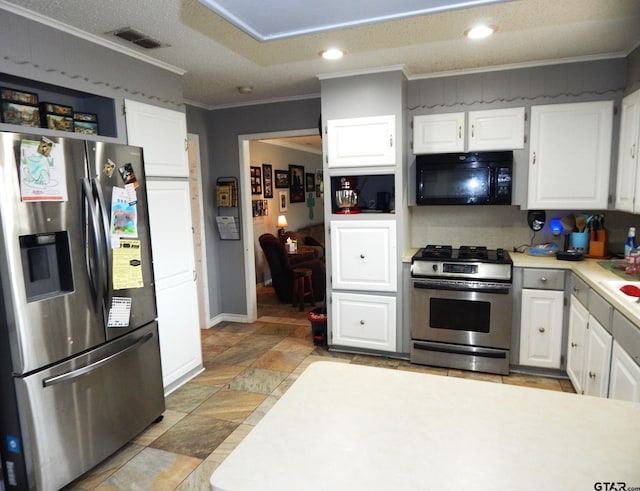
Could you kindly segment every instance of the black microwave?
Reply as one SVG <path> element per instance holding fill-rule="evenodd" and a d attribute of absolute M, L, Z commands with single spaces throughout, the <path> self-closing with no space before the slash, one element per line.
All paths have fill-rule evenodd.
<path fill-rule="evenodd" d="M 456 153 L 420 155 L 416 156 L 416 182 L 417 186 L 416 205 L 496 204 L 510 205 L 512 200 L 512 183 L 513 151 L 508 151 L 495 152 Z"/>

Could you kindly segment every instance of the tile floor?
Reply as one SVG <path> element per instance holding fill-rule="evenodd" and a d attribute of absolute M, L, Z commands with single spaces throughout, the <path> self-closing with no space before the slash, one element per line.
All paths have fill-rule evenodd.
<path fill-rule="evenodd" d="M 208 481 L 214 470 L 283 394 L 310 363 L 329 358 L 339 362 L 379 366 L 394 369 L 417 371 L 562 391 L 574 391 L 569 381 L 515 374 L 506 377 L 481 373 L 425 367 L 394 359 L 330 352 L 325 348 L 314 346 L 305 312 L 278 303 L 271 288 L 259 288 L 258 321 L 252 324 L 225 323 L 201 332 L 205 371 L 168 396 L 163 421 L 151 426 L 133 441 L 111 457 L 68 486 L 64 490 L 120 490 L 205 491 L 209 489 Z"/>

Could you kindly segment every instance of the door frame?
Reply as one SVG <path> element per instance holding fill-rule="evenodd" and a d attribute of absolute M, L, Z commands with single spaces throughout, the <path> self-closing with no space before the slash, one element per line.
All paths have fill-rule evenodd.
<path fill-rule="evenodd" d="M 250 168 L 251 164 L 250 155 L 250 141 L 257 140 L 303 136 L 318 135 L 318 128 L 305 129 L 238 135 L 239 153 L 239 166 L 242 228 L 245 271 L 245 280 L 247 323 L 254 323 L 257 319 L 257 292 L 255 280 L 255 255 L 252 208 L 251 199 Z"/>
<path fill-rule="evenodd" d="M 206 249 L 206 244 L 205 223 L 204 218 L 205 214 L 202 183 L 200 147 L 199 134 L 187 133 L 187 140 L 189 145 L 193 144 L 195 159 L 195 172 L 189 175 L 190 181 L 195 181 L 198 191 L 198 211 L 197 216 L 192 216 L 192 223 L 194 227 L 197 224 L 200 230 L 200 258 L 196 255 L 195 259 L 196 263 L 200 259 L 201 263 L 201 267 L 196 269 L 197 279 L 201 279 L 203 302 L 200 306 L 207 328 L 213 327 L 213 323 L 210 317 L 208 270 Z M 194 246 L 195 244 L 195 235 L 194 237 Z"/>

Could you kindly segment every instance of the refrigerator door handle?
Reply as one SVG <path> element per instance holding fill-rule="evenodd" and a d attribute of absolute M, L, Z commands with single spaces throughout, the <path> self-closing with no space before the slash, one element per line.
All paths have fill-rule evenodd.
<path fill-rule="evenodd" d="M 104 275 L 105 283 L 105 301 L 108 300 L 108 293 L 110 289 L 111 281 L 112 262 L 110 238 L 110 225 L 109 223 L 110 217 L 108 213 L 103 193 L 96 179 L 92 179 L 92 186 L 94 195 L 96 196 L 101 219 L 103 243 L 105 248 L 106 268 L 106 274 Z"/>
<path fill-rule="evenodd" d="M 99 360 L 84 367 L 55 376 L 44 379 L 42 382 L 43 387 L 50 387 L 62 383 L 71 381 L 81 376 L 89 373 L 100 367 L 129 352 L 135 350 L 153 338 L 153 333 L 149 332 L 142 337 L 134 341 L 124 348 L 119 351 Z"/>
<path fill-rule="evenodd" d="M 99 265 L 95 271 L 91 266 L 92 262 L 90 256 L 93 251 L 94 259 L 99 263 L 103 257 L 102 250 L 102 243 L 99 236 L 97 227 L 95 223 L 95 219 L 97 212 L 92 195 L 91 187 L 87 178 L 81 178 L 81 186 L 83 197 L 82 219 L 86 222 L 83 225 L 83 234 L 89 229 L 93 238 L 92 245 L 92 252 L 89 248 L 89 239 L 85 234 L 85 262 L 90 280 L 91 290 L 95 308 L 98 309 L 99 305 L 99 301 L 103 295 L 103 286 L 102 269 Z M 87 205 L 89 209 L 87 215 Z"/>

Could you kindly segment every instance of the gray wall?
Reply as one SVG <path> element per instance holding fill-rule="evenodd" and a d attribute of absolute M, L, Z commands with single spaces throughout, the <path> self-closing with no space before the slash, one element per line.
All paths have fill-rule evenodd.
<path fill-rule="evenodd" d="M 627 88 L 624 94 L 628 94 L 640 88 L 640 45 L 627 57 L 627 77 L 626 82 Z"/>
<path fill-rule="evenodd" d="M 317 128 L 320 114 L 320 98 L 293 101 L 222 109 L 210 111 L 207 123 L 209 150 L 208 155 L 202 155 L 202 170 L 203 196 L 206 216 L 212 217 L 216 216 L 214 193 L 216 178 L 230 176 L 239 178 L 239 151 L 238 136 L 243 135 Z M 206 219 L 204 227 L 209 229 L 206 236 L 209 265 L 210 303 L 212 317 L 221 314 L 246 315 L 246 287 L 244 275 L 244 257 L 245 237 L 240 241 L 222 241 L 210 230 L 214 225 L 212 221 Z"/>
<path fill-rule="evenodd" d="M 126 142 L 126 128 L 122 109 L 124 98 L 183 111 L 182 76 L 131 57 L 14 14 L 0 9 L 0 72 L 14 76 L 57 86 L 62 91 L 66 88 L 113 98 L 117 128 L 117 141 Z"/>
<path fill-rule="evenodd" d="M 313 206 L 309 207 L 311 202 L 289 203 L 289 189 L 275 188 L 275 181 L 273 187 L 273 198 L 267 199 L 268 205 L 268 215 L 253 218 L 253 229 L 256 275 L 256 285 L 272 280 L 268 264 L 265 259 L 258 241 L 261 234 L 268 233 L 277 235 L 277 221 L 278 215 L 285 215 L 288 223 L 286 230 L 295 231 L 307 225 L 324 222 L 324 211 L 323 198 L 313 195 Z M 262 167 L 262 164 L 271 164 L 275 177 L 275 170 L 281 170 L 288 171 L 288 164 L 302 165 L 305 169 L 305 173 L 315 173 L 317 169 L 322 170 L 322 155 L 256 141 L 250 141 L 250 165 Z M 284 192 L 287 197 L 287 209 L 284 213 L 279 211 L 279 192 Z M 264 199 L 263 196 L 256 196 L 251 199 Z M 313 217 L 310 216 L 310 210 L 313 210 Z M 309 193 L 304 193 L 308 197 Z"/>

